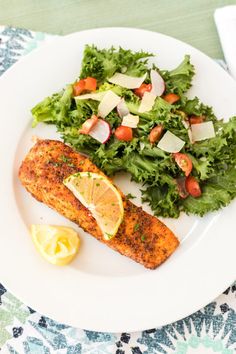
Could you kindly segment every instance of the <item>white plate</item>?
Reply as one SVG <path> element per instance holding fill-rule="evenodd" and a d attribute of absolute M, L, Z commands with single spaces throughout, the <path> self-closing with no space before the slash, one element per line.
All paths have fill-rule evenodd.
<path fill-rule="evenodd" d="M 140 265 L 118 254 L 80 230 L 82 245 L 80 253 L 74 262 L 69 266 L 60 268 L 51 265 L 44 261 L 36 251 L 29 235 L 28 228 L 31 223 L 72 224 L 52 210 L 33 199 L 21 186 L 17 178 L 17 172 L 21 161 L 31 145 L 31 136 L 35 134 L 47 138 L 57 136 L 53 128 L 43 125 L 34 130 L 31 127 L 30 109 L 44 97 L 59 90 L 78 76 L 84 45 L 94 43 L 100 47 L 121 46 L 135 50 L 143 49 L 157 54 L 156 63 L 162 68 L 173 69 L 183 58 L 184 54 L 189 53 L 197 73 L 189 96 L 198 95 L 206 104 L 213 105 L 217 116 L 227 118 L 236 113 L 236 84 L 224 70 L 202 53 L 188 45 L 164 35 L 141 30 L 122 28 L 105 28 L 76 33 L 46 44 L 20 61 L 5 73 L 0 80 L 0 117 L 1 121 L 0 140 L 1 171 L 0 178 L 0 208 L 1 222 L 0 251 L 0 281 L 14 294 L 34 309 L 61 322 L 82 328 L 101 331 L 136 331 L 166 324 L 181 318 L 195 311 L 216 297 L 235 279 L 236 271 L 235 202 L 220 212 L 202 218 L 182 216 L 177 220 L 166 220 L 166 224 L 182 239 L 181 245 L 172 257 L 155 271 L 147 270 Z M 115 179 L 125 192 L 140 195 L 136 186 L 128 182 L 126 177 L 120 176 Z M 140 204 L 138 197 L 135 203 Z"/>

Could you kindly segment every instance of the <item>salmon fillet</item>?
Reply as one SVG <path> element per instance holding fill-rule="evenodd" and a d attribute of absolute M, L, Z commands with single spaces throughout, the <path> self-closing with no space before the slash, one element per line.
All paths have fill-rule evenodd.
<path fill-rule="evenodd" d="M 108 241 L 104 240 L 100 228 L 88 209 L 78 200 L 68 188 L 64 186 L 63 181 L 68 176 L 77 172 L 91 172 L 98 173 L 105 176 L 88 158 L 74 151 L 70 147 L 59 141 L 51 140 L 39 140 L 32 148 L 25 158 L 19 170 L 19 177 L 21 182 L 28 192 L 39 201 L 44 203 L 78 225 L 97 239 L 113 249 L 150 269 L 154 269 L 168 258 L 178 246 L 179 242 L 173 233 L 161 221 L 142 210 L 142 208 L 135 205 L 125 197 L 121 191 L 124 209 L 124 217 L 122 222 L 115 237 Z"/>

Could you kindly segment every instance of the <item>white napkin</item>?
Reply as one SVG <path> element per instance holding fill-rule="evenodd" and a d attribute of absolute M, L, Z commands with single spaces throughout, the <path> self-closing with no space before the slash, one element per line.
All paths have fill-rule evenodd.
<path fill-rule="evenodd" d="M 230 73 L 236 80 L 236 4 L 231 6 L 227 6 L 222 8 L 216 9 L 214 16 L 215 21 L 224 54 L 228 67 Z"/>

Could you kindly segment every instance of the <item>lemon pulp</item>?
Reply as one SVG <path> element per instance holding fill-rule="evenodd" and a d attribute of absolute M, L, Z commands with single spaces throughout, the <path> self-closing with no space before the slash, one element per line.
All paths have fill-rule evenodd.
<path fill-rule="evenodd" d="M 119 192 L 109 179 L 96 173 L 84 172 L 80 172 L 70 176 L 64 180 L 65 186 L 70 189 L 75 196 L 85 207 L 89 209 L 91 213 L 97 222 L 102 232 L 105 239 L 108 240 L 115 236 L 122 221 L 124 213 L 122 198 Z"/>

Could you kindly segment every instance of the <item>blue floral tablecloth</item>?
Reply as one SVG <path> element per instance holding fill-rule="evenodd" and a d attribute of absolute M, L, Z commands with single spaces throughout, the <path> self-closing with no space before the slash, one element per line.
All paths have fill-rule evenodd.
<path fill-rule="evenodd" d="M 215 353 L 230 354 L 236 353 L 236 282 L 213 302 L 192 315 L 175 323 L 162 327 L 135 333 L 102 333 L 73 328 L 59 323 L 36 312 L 24 304 L 10 293 L 0 283 L 0 353 L 23 354 L 130 354 L 154 354 L 158 353 L 169 354 L 211 354 Z M 52 36 L 41 33 L 37 33 L 23 29 L 17 29 L 9 27 L 0 27 L 0 76 L 22 56 L 28 53 L 46 41 L 52 40 Z"/>

